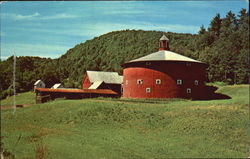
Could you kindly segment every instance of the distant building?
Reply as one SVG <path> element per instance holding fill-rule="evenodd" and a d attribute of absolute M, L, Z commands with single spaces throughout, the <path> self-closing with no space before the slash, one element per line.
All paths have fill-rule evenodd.
<path fill-rule="evenodd" d="M 63 85 L 60 83 L 56 83 L 58 84 L 55 84 L 50 88 L 53 89 L 63 88 Z"/>
<path fill-rule="evenodd" d="M 37 88 L 45 88 L 46 85 L 45 84 L 42 80 L 37 80 L 34 84 L 34 90 Z"/>
<path fill-rule="evenodd" d="M 122 65 L 124 69 L 123 70 L 123 97 L 128 98 L 202 98 L 206 95 L 205 86 L 204 82 L 206 77 L 206 71 L 207 65 L 204 63 L 184 56 L 170 51 L 169 46 L 169 39 L 164 35 L 160 38 L 159 51 L 137 59 L 128 62 Z"/>
<path fill-rule="evenodd" d="M 119 94 L 121 94 L 121 89 L 122 89 L 121 85 L 122 85 L 123 76 L 118 76 L 120 75 L 116 72 L 112 72 L 94 71 L 87 71 L 83 78 L 82 83 L 82 88 L 85 89 L 109 89 L 114 91 L 118 93 Z"/>

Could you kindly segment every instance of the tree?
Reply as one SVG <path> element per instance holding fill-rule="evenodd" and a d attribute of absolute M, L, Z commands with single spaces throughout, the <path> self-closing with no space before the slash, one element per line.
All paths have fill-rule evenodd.
<path fill-rule="evenodd" d="M 198 32 L 201 36 L 201 34 L 205 34 L 206 32 L 206 30 L 203 24 L 200 28 L 199 32 Z"/>
<path fill-rule="evenodd" d="M 221 21 L 220 15 L 218 12 L 215 17 L 213 19 L 210 24 L 210 27 L 208 28 L 209 32 L 213 33 L 214 36 L 218 38 L 220 35 L 221 24 L 222 20 Z"/>

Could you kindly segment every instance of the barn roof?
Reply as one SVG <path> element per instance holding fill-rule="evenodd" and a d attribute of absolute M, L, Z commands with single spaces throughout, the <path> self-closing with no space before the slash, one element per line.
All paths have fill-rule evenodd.
<path fill-rule="evenodd" d="M 178 61 L 193 62 L 206 64 L 200 61 L 196 60 L 195 60 L 191 58 L 175 53 L 171 51 L 166 50 L 162 50 L 154 53 L 152 53 L 150 54 L 134 60 L 132 60 L 128 62 L 127 63 L 143 61 Z"/>
<path fill-rule="evenodd" d="M 41 88 L 37 88 L 34 90 L 41 92 L 50 92 L 65 93 L 77 93 L 84 94 L 88 93 L 101 94 L 107 94 L 116 95 L 119 94 L 109 89 L 72 89 L 74 88 L 69 89 L 65 88 L 59 89 Z"/>
<path fill-rule="evenodd" d="M 116 72 L 111 72 L 95 71 L 87 71 L 87 74 L 91 83 L 103 81 L 103 82 L 111 84 L 121 84 L 123 80 L 122 77 L 124 76 L 118 76 L 120 75 Z"/>
<path fill-rule="evenodd" d="M 88 89 L 96 89 L 104 82 L 102 81 L 96 81 L 98 82 L 94 82 Z"/>

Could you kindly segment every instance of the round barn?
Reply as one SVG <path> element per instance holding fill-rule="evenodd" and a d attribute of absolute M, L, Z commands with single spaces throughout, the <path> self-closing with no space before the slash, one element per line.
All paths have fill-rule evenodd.
<path fill-rule="evenodd" d="M 205 86 L 204 82 L 206 78 L 206 72 L 207 64 L 181 55 L 170 51 L 169 46 L 169 39 L 164 35 L 160 38 L 159 51 L 137 59 L 128 62 L 123 65 L 123 97 L 126 98 L 187 98 L 198 99 L 202 98 L 206 95 Z"/>

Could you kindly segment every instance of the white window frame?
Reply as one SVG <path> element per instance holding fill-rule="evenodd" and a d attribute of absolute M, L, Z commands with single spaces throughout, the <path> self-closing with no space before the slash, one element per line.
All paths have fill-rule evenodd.
<path fill-rule="evenodd" d="M 151 88 L 147 87 L 149 88 L 146 88 L 146 93 L 150 93 L 151 92 Z"/>
<path fill-rule="evenodd" d="M 128 85 L 128 80 L 125 80 L 125 84 Z"/>
<path fill-rule="evenodd" d="M 181 79 L 177 79 L 176 83 L 177 81 L 177 85 L 182 85 L 182 80 Z"/>
<path fill-rule="evenodd" d="M 161 84 L 161 79 L 156 79 L 156 84 L 159 85 Z"/>
<path fill-rule="evenodd" d="M 194 85 L 199 85 L 199 81 L 198 80 L 194 80 Z"/>
<path fill-rule="evenodd" d="M 192 91 L 191 88 L 187 88 L 187 92 L 189 95 Z"/>
<path fill-rule="evenodd" d="M 142 79 L 138 79 L 137 82 L 137 84 L 142 85 L 143 84 L 143 80 Z"/>
<path fill-rule="evenodd" d="M 147 66 L 151 65 L 151 62 L 146 62 L 146 65 L 149 65 Z"/>

